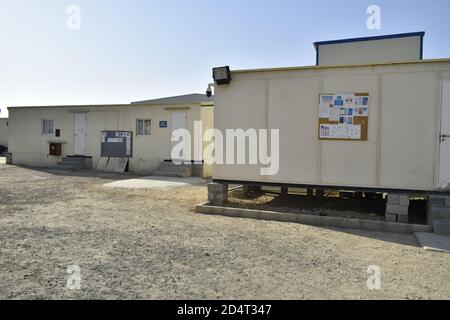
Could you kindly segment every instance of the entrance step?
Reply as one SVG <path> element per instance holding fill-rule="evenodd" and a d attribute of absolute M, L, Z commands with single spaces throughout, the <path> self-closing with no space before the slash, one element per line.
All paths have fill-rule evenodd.
<path fill-rule="evenodd" d="M 153 174 L 154 176 L 169 177 L 184 178 L 191 177 L 191 175 L 180 173 L 164 171 L 162 171 L 156 170 L 158 171 L 154 171 Z"/>
<path fill-rule="evenodd" d="M 163 161 L 158 168 L 153 174 L 158 176 L 177 177 L 182 178 L 187 177 L 191 177 L 192 175 L 192 165 L 190 164 L 183 164 L 177 165 L 171 162 Z"/>
<path fill-rule="evenodd" d="M 89 169 L 89 166 L 92 166 L 92 159 L 83 157 L 73 157 L 67 156 L 69 157 L 63 157 L 58 163 L 56 168 L 54 169 L 71 171 L 82 169 Z"/>

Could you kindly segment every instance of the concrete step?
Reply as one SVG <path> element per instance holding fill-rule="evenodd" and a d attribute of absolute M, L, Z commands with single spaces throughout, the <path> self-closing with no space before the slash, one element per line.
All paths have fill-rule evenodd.
<path fill-rule="evenodd" d="M 57 167 L 61 170 L 75 170 L 80 169 L 83 167 L 84 159 L 82 159 L 75 157 L 64 157 L 58 162 Z"/>
<path fill-rule="evenodd" d="M 450 220 L 438 220 L 434 222 L 434 233 L 440 235 L 446 236 L 450 236 Z"/>
<path fill-rule="evenodd" d="M 62 165 L 58 164 L 59 165 L 51 167 L 49 168 L 53 170 L 68 171 L 73 171 L 77 170 L 77 168 L 73 166 L 66 165 Z"/>
<path fill-rule="evenodd" d="M 180 164 L 178 165 L 171 162 L 161 162 L 160 165 L 161 168 L 166 168 L 177 167 L 181 167 L 188 168 L 193 166 L 190 164 Z"/>
<path fill-rule="evenodd" d="M 70 161 L 59 161 L 57 165 L 60 166 L 67 166 L 80 167 L 82 164 L 80 162 Z"/>
<path fill-rule="evenodd" d="M 71 167 L 78 167 L 78 163 L 73 163 L 63 162 L 61 161 L 57 163 L 58 166 Z"/>
<path fill-rule="evenodd" d="M 193 172 L 192 171 L 192 168 L 180 167 L 160 167 L 156 170 L 158 170 L 170 172 L 189 173 Z"/>
<path fill-rule="evenodd" d="M 154 174 L 156 175 L 172 177 L 191 177 L 192 175 L 192 165 L 190 164 L 182 164 L 178 165 L 171 162 L 162 162 Z"/>
<path fill-rule="evenodd" d="M 60 159 L 63 161 L 61 162 L 74 163 L 79 163 L 83 161 L 77 158 L 63 157 L 65 158 Z"/>
<path fill-rule="evenodd" d="M 158 176 L 173 177 L 182 178 L 191 177 L 191 175 L 185 173 L 175 172 L 165 171 L 159 170 L 155 170 L 157 171 L 153 172 L 153 175 Z"/>

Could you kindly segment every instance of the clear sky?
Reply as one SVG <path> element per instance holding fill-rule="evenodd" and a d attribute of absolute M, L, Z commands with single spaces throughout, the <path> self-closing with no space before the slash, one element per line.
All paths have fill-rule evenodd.
<path fill-rule="evenodd" d="M 6 106 L 31 105 L 121 103 L 159 97 L 197 92 L 202 94 L 211 80 L 211 67 L 229 65 L 233 69 L 310 65 L 315 64 L 315 53 L 312 43 L 316 41 L 407 32 L 426 31 L 424 51 L 424 58 L 450 58 L 450 0 L 411 1 L 397 0 L 342 0 L 338 1 L 264 0 L 79 0 L 0 0 L 0 117 L 6 117 Z M 381 9 L 381 30 L 369 30 L 366 25 L 368 5 L 377 4 Z M 67 26 L 69 15 L 66 11 L 70 5 L 78 5 L 81 10 L 81 30 L 69 30 Z"/>

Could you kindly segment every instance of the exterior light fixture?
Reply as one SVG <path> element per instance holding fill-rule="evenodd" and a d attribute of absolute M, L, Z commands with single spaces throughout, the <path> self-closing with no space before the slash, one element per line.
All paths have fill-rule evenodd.
<path fill-rule="evenodd" d="M 209 86 L 208 87 L 206 91 L 206 95 L 209 99 L 211 97 L 213 93 L 213 89 L 214 85 L 215 84 L 211 83 L 207 85 Z"/>
<path fill-rule="evenodd" d="M 213 68 L 213 77 L 215 81 L 218 85 L 229 84 L 231 80 L 231 74 L 229 66 L 223 66 L 225 67 L 221 67 Z"/>

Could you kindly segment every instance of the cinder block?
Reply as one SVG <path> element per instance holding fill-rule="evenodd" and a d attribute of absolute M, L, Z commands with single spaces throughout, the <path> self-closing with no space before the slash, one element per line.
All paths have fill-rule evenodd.
<path fill-rule="evenodd" d="M 450 207 L 450 196 L 442 195 L 429 195 L 428 198 L 428 204 L 429 206 L 440 207 Z"/>
<path fill-rule="evenodd" d="M 394 204 L 398 205 L 400 201 L 400 195 L 396 194 L 388 194 L 387 201 L 388 204 Z"/>
<path fill-rule="evenodd" d="M 410 202 L 409 196 L 407 195 L 400 195 L 399 198 L 399 205 L 405 206 L 409 206 Z"/>
<path fill-rule="evenodd" d="M 442 207 L 446 206 L 446 199 L 440 197 L 430 196 L 429 196 L 427 201 L 427 205 L 430 207 Z"/>
<path fill-rule="evenodd" d="M 403 215 L 408 215 L 408 212 L 409 206 L 405 206 L 388 204 L 386 208 L 386 213 L 392 214 Z"/>
<path fill-rule="evenodd" d="M 446 207 L 428 207 L 427 210 L 428 219 L 429 223 L 433 222 L 435 220 L 450 220 L 450 208 Z"/>
<path fill-rule="evenodd" d="M 225 204 L 228 199 L 228 193 L 214 192 L 209 192 L 208 195 L 208 199 L 212 206 L 221 206 Z"/>
<path fill-rule="evenodd" d="M 401 223 L 409 223 L 409 216 L 407 215 L 398 215 L 397 218 L 398 222 Z"/>
<path fill-rule="evenodd" d="M 450 220 L 439 220 L 434 223 L 434 233 L 441 235 L 448 236 L 450 236 Z"/>
<path fill-rule="evenodd" d="M 228 199 L 228 185 L 226 184 L 214 183 L 209 183 L 208 186 L 208 199 L 212 205 L 217 206 L 221 206 L 225 204 L 225 203 Z"/>
<path fill-rule="evenodd" d="M 215 192 L 227 192 L 228 190 L 228 184 L 213 183 L 209 183 L 208 186 L 208 191 Z"/>
<path fill-rule="evenodd" d="M 388 222 L 397 222 L 397 215 L 393 214 L 388 214 L 387 212 L 385 215 L 385 221 Z"/>

